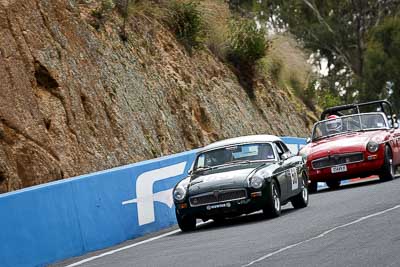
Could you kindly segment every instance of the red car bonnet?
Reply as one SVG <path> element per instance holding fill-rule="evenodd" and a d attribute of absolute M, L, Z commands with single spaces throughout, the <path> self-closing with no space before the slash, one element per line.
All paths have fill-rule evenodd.
<path fill-rule="evenodd" d="M 383 140 L 386 134 L 386 130 L 381 130 L 377 131 L 353 132 L 340 135 L 316 141 L 310 143 L 308 149 L 306 150 L 308 155 L 308 160 L 310 160 L 326 156 L 329 154 L 348 153 L 360 151 L 365 151 L 367 143 L 372 139 L 375 141 L 379 142 Z"/>

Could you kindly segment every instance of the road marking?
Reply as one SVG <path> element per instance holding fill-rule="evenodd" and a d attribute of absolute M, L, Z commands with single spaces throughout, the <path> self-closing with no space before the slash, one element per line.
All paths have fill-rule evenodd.
<path fill-rule="evenodd" d="M 66 266 L 64 267 L 71 267 L 78 266 L 80 265 L 94 260 L 100 258 L 117 253 L 118 252 L 134 247 L 148 243 L 152 241 L 154 241 L 177 233 L 182 231 L 179 229 L 177 229 L 170 232 L 165 233 L 161 235 L 150 238 L 130 245 L 119 248 L 114 250 L 108 251 L 99 255 L 88 258 L 85 259 Z M 201 226 L 207 223 L 205 222 L 201 222 L 196 224 L 196 228 L 197 227 Z"/>
<path fill-rule="evenodd" d="M 172 235 L 181 231 L 178 229 L 170 232 L 144 240 L 130 245 L 113 250 L 103 253 L 99 255 L 88 258 L 77 262 L 66 266 L 67 267 L 72 267 L 80 265 L 96 259 L 104 257 L 127 249 L 141 245 L 152 241 L 160 239 L 164 237 Z"/>
<path fill-rule="evenodd" d="M 242 267 L 247 267 L 271 257 L 282 252 L 298 246 L 309 242 L 323 237 L 332 232 L 336 230 L 350 226 L 354 224 L 359 223 L 367 219 L 378 216 L 396 209 L 400 208 L 400 204 L 393 207 L 376 213 L 375 213 L 365 216 L 345 224 L 335 227 L 309 239 L 290 245 L 270 253 L 263 256 L 245 265 L 242 265 Z"/>

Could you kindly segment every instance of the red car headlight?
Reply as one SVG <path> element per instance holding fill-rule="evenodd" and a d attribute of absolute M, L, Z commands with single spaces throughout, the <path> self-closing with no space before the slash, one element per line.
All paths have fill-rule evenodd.
<path fill-rule="evenodd" d="M 370 141 L 368 142 L 366 147 L 369 152 L 373 153 L 377 152 L 379 148 L 379 144 L 377 142 L 373 141 Z"/>

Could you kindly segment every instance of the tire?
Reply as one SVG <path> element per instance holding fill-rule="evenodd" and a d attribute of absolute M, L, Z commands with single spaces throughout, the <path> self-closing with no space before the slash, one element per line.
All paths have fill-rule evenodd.
<path fill-rule="evenodd" d="M 317 191 L 318 183 L 316 182 L 312 182 L 308 184 L 308 193 L 316 193 Z"/>
<path fill-rule="evenodd" d="M 279 217 L 281 213 L 281 204 L 279 188 L 277 183 L 273 178 L 271 182 L 269 185 L 270 187 L 267 194 L 267 202 L 263 209 L 263 212 L 266 218 L 272 218 Z"/>
<path fill-rule="evenodd" d="M 196 218 L 192 216 L 186 215 L 187 216 L 182 216 L 176 212 L 176 216 L 179 228 L 183 231 L 182 232 L 192 231 L 196 229 Z"/>
<path fill-rule="evenodd" d="M 304 208 L 308 206 L 309 199 L 307 182 L 304 181 L 304 179 L 302 179 L 302 186 L 303 188 L 300 193 L 295 196 L 291 199 L 291 202 L 294 208 L 297 209 Z"/>
<path fill-rule="evenodd" d="M 384 163 L 382 167 L 381 173 L 380 173 L 379 177 L 382 182 L 389 181 L 393 180 L 395 176 L 395 168 L 393 165 L 393 160 L 392 151 L 389 146 L 385 146 L 385 154 Z"/>
<path fill-rule="evenodd" d="M 340 182 L 342 181 L 338 180 L 340 181 L 334 180 L 330 180 L 332 181 L 327 181 L 326 183 L 329 188 L 333 190 L 341 188 L 340 187 Z"/>

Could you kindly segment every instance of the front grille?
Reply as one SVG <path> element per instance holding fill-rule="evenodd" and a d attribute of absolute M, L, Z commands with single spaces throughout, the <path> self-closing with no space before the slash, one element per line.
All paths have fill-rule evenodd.
<path fill-rule="evenodd" d="M 319 169 L 333 166 L 353 163 L 360 162 L 364 160 L 363 153 L 361 152 L 356 152 L 358 153 L 337 154 L 322 158 L 312 161 L 312 165 L 313 169 Z"/>
<path fill-rule="evenodd" d="M 220 202 L 221 202 L 244 199 L 246 198 L 247 194 L 245 189 L 234 189 L 230 190 L 227 190 L 215 191 L 202 194 L 190 197 L 189 201 L 190 201 L 191 206 L 198 206 L 212 204 Z"/>

